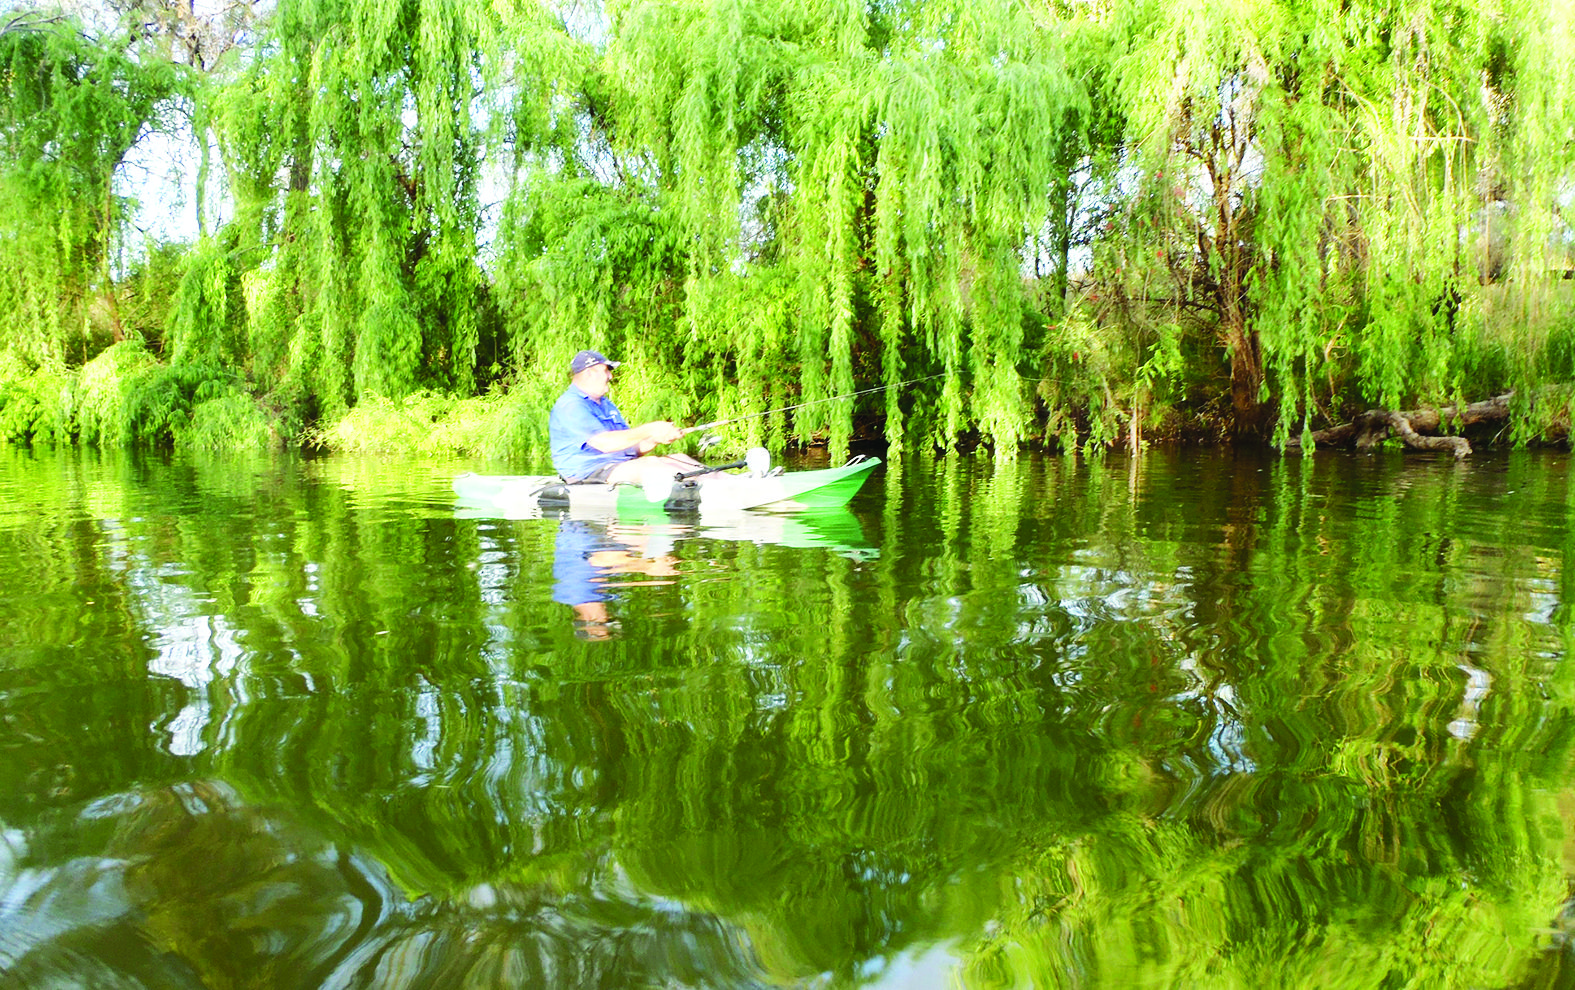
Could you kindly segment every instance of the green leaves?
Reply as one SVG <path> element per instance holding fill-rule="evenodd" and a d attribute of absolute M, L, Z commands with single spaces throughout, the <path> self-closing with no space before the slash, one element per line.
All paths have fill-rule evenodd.
<path fill-rule="evenodd" d="M 849 3 L 844 0 L 621 0 L 603 5 L 397 0 L 294 0 L 275 6 L 238 57 L 204 62 L 205 75 L 126 34 L 85 38 L 72 24 L 22 17 L 0 40 L 0 342 L 23 367 L 75 368 L 126 335 L 165 340 L 170 361 L 219 362 L 291 409 L 286 419 L 337 418 L 373 394 L 395 400 L 430 389 L 465 396 L 501 377 L 545 402 L 567 354 L 589 345 L 638 359 L 634 400 L 657 415 L 707 418 L 809 402 L 799 415 L 758 423 L 768 444 L 794 439 L 845 448 L 860 430 L 943 448 L 974 437 L 1007 454 L 1025 441 L 1101 447 L 1135 416 L 1160 429 L 1288 436 L 1366 402 L 1409 407 L 1558 380 L 1575 301 L 1557 276 L 1575 263 L 1569 224 L 1575 27 L 1544 0 L 1508 19 L 1485 7 L 1311 0 Z M 133 302 L 127 205 L 113 194 L 126 149 L 179 110 L 212 150 L 228 223 L 199 237 L 167 314 Z M 883 383 L 892 391 L 861 404 L 816 402 Z M 902 396 L 899 382 L 942 373 L 928 394 Z M 1069 345 L 1054 324 L 1098 345 Z"/>
<path fill-rule="evenodd" d="M 17 14 L 0 33 L 0 265 L 0 347 L 27 365 L 63 369 L 68 361 L 82 362 L 95 294 L 108 294 L 108 252 L 127 222 L 122 203 L 111 188 L 115 172 L 132 146 L 155 124 L 162 107 L 183 88 L 178 69 L 167 62 L 138 59 L 135 41 L 115 34 L 90 39 L 73 19 L 26 12 Z"/>

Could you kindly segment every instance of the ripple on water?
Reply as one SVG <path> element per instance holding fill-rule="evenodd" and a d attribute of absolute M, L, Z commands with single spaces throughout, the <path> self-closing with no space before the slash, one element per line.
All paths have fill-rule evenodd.
<path fill-rule="evenodd" d="M 305 974 L 304 983 L 850 985 L 955 971 L 980 985 L 1335 985 L 1534 982 L 1545 931 L 1565 910 L 1570 766 L 1564 562 L 1569 537 L 1562 460 L 1488 460 L 1467 469 L 1390 456 L 1276 459 L 1157 452 L 1138 458 L 969 458 L 896 464 L 841 517 L 810 523 L 459 518 L 442 468 L 389 461 L 232 466 L 189 460 L 63 465 L 17 490 L 29 521 L 0 522 L 0 928 L 22 984 L 85 974 L 174 986 Z"/>

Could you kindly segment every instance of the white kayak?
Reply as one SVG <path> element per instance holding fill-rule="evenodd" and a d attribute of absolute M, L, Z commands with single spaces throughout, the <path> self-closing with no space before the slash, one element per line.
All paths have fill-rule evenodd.
<path fill-rule="evenodd" d="M 622 516 L 677 512 L 731 512 L 750 509 L 794 511 L 834 508 L 847 504 L 881 461 L 877 458 L 856 457 L 841 467 L 791 472 L 780 471 L 735 473 L 715 472 L 651 487 L 623 484 L 567 484 L 555 476 L 518 476 L 462 474 L 452 482 L 462 510 L 489 511 L 516 518 L 538 515 L 542 508 L 568 509 L 572 513 L 610 513 Z"/>

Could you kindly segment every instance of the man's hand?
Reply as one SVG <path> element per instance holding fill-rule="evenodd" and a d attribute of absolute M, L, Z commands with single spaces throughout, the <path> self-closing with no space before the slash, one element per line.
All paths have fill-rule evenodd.
<path fill-rule="evenodd" d="M 681 436 L 681 432 L 671 421 L 654 421 L 641 427 L 646 433 L 646 438 L 657 444 L 665 444 L 677 441 Z"/>

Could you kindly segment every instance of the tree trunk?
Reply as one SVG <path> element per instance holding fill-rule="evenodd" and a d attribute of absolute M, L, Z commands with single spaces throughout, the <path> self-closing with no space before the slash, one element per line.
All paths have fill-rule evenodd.
<path fill-rule="evenodd" d="M 1246 328 L 1239 312 L 1230 312 L 1226 317 L 1235 323 L 1227 326 L 1227 344 L 1231 357 L 1231 396 L 1235 439 L 1239 441 L 1256 441 L 1262 439 L 1266 408 L 1260 399 L 1263 376 L 1262 364 L 1256 334 Z"/>
<path fill-rule="evenodd" d="M 1214 281 L 1223 341 L 1230 354 L 1233 433 L 1236 442 L 1255 442 L 1263 440 L 1266 409 L 1260 398 L 1264 377 L 1260 344 L 1256 332 L 1251 328 L 1246 283 L 1251 264 L 1249 204 L 1246 197 L 1237 197 L 1234 180 L 1239 173 L 1246 148 L 1245 136 L 1238 131 L 1238 115 L 1230 110 L 1224 116 L 1224 125 L 1218 117 L 1211 126 L 1209 154 L 1204 158 L 1214 196 L 1214 227 L 1211 244 L 1218 265 Z M 1206 259 L 1209 245 L 1203 245 Z"/>
<path fill-rule="evenodd" d="M 1422 431 L 1435 432 L 1447 420 L 1457 427 L 1507 421 L 1510 401 L 1515 393 L 1511 392 L 1461 407 L 1454 406 L 1399 412 L 1379 409 L 1367 410 L 1348 423 L 1312 433 L 1312 440 L 1316 446 L 1352 446 L 1361 450 L 1370 449 L 1392 434 L 1397 435 L 1411 448 L 1424 450 L 1450 450 L 1458 460 L 1471 454 L 1470 443 L 1462 436 L 1423 436 Z M 1292 440 L 1288 449 L 1300 449 L 1300 440 Z"/>

